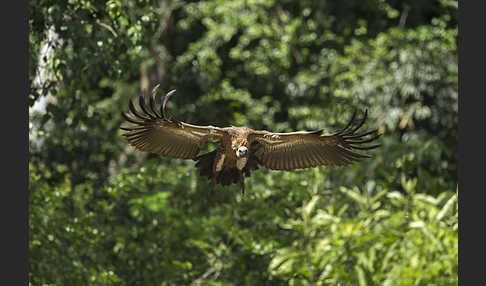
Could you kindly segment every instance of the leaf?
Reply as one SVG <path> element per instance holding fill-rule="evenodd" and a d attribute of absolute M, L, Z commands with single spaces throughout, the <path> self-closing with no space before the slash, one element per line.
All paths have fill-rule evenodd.
<path fill-rule="evenodd" d="M 339 190 L 355 201 L 359 204 L 362 205 L 366 204 L 366 198 L 361 195 L 358 188 L 356 187 L 352 189 L 348 189 L 344 187 L 340 187 L 340 189 Z"/>
<path fill-rule="evenodd" d="M 438 214 L 437 213 L 436 219 L 439 221 L 441 221 L 445 216 L 454 206 L 454 205 L 457 201 L 457 196 L 455 193 L 446 203 L 442 208 Z"/>
<path fill-rule="evenodd" d="M 313 196 L 311 200 L 303 206 L 302 211 L 302 215 L 305 220 L 309 217 L 319 199 L 319 196 Z"/>
<path fill-rule="evenodd" d="M 359 284 L 361 286 L 366 286 L 367 284 L 364 272 L 362 268 L 358 265 L 356 265 L 355 268 L 356 273 L 357 273 Z"/>
<path fill-rule="evenodd" d="M 296 258 L 302 255 L 302 253 L 291 248 L 284 248 L 279 250 L 275 256 L 271 261 L 268 267 L 269 271 L 270 271 L 276 274 L 283 274 L 288 273 L 290 272 L 295 259 Z"/>
<path fill-rule="evenodd" d="M 425 223 L 422 221 L 413 221 L 415 222 L 411 222 L 409 225 L 409 227 L 414 228 L 423 228 L 425 227 Z"/>

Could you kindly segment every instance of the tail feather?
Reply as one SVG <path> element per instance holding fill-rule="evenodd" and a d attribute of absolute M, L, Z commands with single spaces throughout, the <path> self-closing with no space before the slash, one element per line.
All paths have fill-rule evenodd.
<path fill-rule="evenodd" d="M 257 160 L 255 156 L 250 156 L 250 157 L 245 168 L 241 171 L 236 168 L 223 168 L 219 173 L 216 179 L 216 183 L 225 186 L 232 184 L 236 184 L 240 182 L 240 172 L 243 172 L 244 176 L 248 177 L 251 175 L 251 171 L 259 168 Z M 195 166 L 199 169 L 199 175 L 206 177 L 211 181 L 213 177 L 213 165 L 215 158 L 216 154 L 216 150 L 213 151 L 202 155 L 195 158 L 197 162 Z"/>
<path fill-rule="evenodd" d="M 251 150 L 250 153 L 249 158 L 246 165 L 243 169 L 243 174 L 247 177 L 249 177 L 251 175 L 251 171 L 259 169 L 259 165 L 260 163 L 257 156 L 255 154 L 258 150 L 260 146 L 257 145 L 259 144 L 255 144 L 250 150 Z"/>
<path fill-rule="evenodd" d="M 224 186 L 238 183 L 239 179 L 239 170 L 235 168 L 231 168 L 231 169 L 222 169 L 218 177 L 218 183 Z"/>

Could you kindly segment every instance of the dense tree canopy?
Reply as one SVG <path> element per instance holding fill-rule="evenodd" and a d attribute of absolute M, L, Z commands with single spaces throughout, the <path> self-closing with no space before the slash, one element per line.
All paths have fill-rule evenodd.
<path fill-rule="evenodd" d="M 31 285 L 457 285 L 457 185 L 458 63 L 457 42 L 457 1 L 379 0 L 320 1 L 230 0 L 192 1 L 172 0 L 67 0 L 29 0 L 29 118 L 29 276 Z M 331 168 L 321 167 L 288 172 L 259 169 L 248 180 L 244 197 L 236 185 L 205 192 L 209 182 L 198 176 L 192 161 L 175 160 L 134 151 L 122 138 L 120 111 L 127 111 L 127 101 L 161 83 L 160 90 L 178 89 L 168 105 L 169 112 L 185 122 L 218 126 L 241 125 L 280 132 L 324 128 L 328 133 L 343 127 L 355 109 L 369 109 L 368 128 L 377 127 L 383 135 L 374 157 L 354 166 Z"/>

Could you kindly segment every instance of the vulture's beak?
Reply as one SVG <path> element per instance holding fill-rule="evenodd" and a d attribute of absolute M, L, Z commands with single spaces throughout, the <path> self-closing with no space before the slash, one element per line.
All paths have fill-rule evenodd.
<path fill-rule="evenodd" d="M 247 155 L 248 151 L 247 147 L 243 146 L 242 146 L 238 148 L 236 152 L 236 155 L 238 158 L 243 157 Z"/>

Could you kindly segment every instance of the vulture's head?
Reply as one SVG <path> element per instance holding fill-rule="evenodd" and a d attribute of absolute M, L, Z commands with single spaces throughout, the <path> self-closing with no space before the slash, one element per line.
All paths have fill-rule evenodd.
<path fill-rule="evenodd" d="M 236 151 L 236 155 L 238 158 L 246 156 L 248 153 L 248 148 L 245 146 L 240 146 Z"/>
<path fill-rule="evenodd" d="M 248 145 L 247 134 L 241 133 L 236 133 L 232 138 L 232 148 L 235 153 L 237 158 L 240 158 L 245 157 L 249 155 L 249 149 Z"/>

